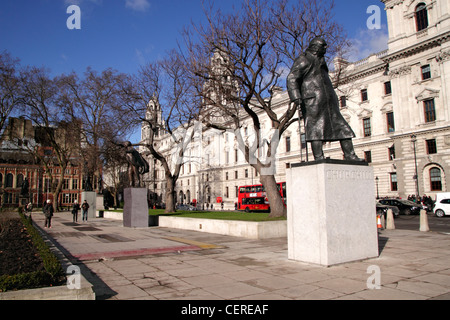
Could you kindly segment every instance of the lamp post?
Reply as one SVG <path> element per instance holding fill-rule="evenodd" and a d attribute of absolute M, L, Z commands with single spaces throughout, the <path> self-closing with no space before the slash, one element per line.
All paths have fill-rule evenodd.
<path fill-rule="evenodd" d="M 378 185 L 379 179 L 377 175 L 375 179 L 376 183 L 377 195 L 377 199 L 379 199 L 379 190 Z"/>
<path fill-rule="evenodd" d="M 417 162 L 416 149 L 416 145 L 417 139 L 415 134 L 412 134 L 411 137 L 411 141 L 413 144 L 414 157 L 415 167 L 415 174 L 413 178 L 414 180 L 415 178 L 416 195 L 416 199 L 420 198 L 419 197 L 419 193 L 418 176 Z"/>

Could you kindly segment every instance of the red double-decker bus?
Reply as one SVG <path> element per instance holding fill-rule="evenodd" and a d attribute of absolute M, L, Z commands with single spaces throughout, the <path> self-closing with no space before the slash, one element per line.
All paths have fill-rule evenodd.
<path fill-rule="evenodd" d="M 237 209 L 241 211 L 249 212 L 254 211 L 270 211 L 270 205 L 265 192 L 264 186 L 260 184 L 261 185 L 253 185 L 243 186 L 239 187 L 238 198 L 238 205 Z M 283 200 L 284 204 L 286 204 L 286 182 L 277 183 L 280 194 Z"/>

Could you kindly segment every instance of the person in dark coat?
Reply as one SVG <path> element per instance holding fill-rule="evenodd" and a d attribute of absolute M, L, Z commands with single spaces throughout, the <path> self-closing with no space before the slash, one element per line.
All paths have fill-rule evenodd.
<path fill-rule="evenodd" d="M 352 140 L 355 136 L 353 131 L 340 113 L 338 98 L 333 88 L 324 56 L 326 52 L 327 45 L 324 39 L 317 37 L 311 41 L 307 50 L 295 60 L 287 79 L 287 87 L 289 96 L 291 101 L 300 107 L 305 124 L 306 141 L 311 143 L 313 153 L 315 161 L 324 159 L 323 148 L 323 143 L 331 141 L 340 141 L 341 146 L 346 160 L 362 161 L 355 154 Z"/>
<path fill-rule="evenodd" d="M 51 200 L 47 200 L 45 204 L 44 203 L 43 211 L 45 218 L 45 223 L 44 227 L 47 228 L 51 228 L 51 221 L 54 211 L 53 204 L 52 206 Z"/>
<path fill-rule="evenodd" d="M 88 210 L 90 206 L 89 205 L 85 199 L 81 207 L 82 209 L 82 221 L 87 221 L 88 219 Z"/>
<path fill-rule="evenodd" d="M 78 211 L 80 210 L 80 206 L 75 199 L 72 209 L 73 218 L 73 222 L 77 222 L 78 216 Z"/>

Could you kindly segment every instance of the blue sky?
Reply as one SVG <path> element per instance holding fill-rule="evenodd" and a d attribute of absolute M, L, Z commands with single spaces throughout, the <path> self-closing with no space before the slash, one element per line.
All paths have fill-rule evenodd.
<path fill-rule="evenodd" d="M 74 72 L 81 73 L 89 66 L 100 71 L 110 67 L 122 72 L 135 73 L 141 64 L 162 57 L 166 51 L 176 46 L 180 30 L 191 21 L 200 22 L 203 16 L 201 0 L 26 0 L 0 0 L 0 51 L 8 50 L 13 57 L 18 57 L 23 65 L 45 66 L 51 70 L 53 75 Z M 387 37 L 386 16 L 383 4 L 378 0 L 336 0 L 335 17 L 344 27 L 355 44 L 352 60 L 362 59 L 370 53 L 380 51 L 387 48 Z M 81 10 L 81 30 L 69 30 L 65 24 L 70 15 L 66 11 L 70 4 L 77 4 Z M 381 30 L 369 30 L 366 25 L 366 21 L 372 15 L 365 12 L 370 5 L 377 5 L 381 10 Z M 216 0 L 216 6 L 226 11 L 231 9 L 233 4 L 238 4 L 241 0 Z"/>

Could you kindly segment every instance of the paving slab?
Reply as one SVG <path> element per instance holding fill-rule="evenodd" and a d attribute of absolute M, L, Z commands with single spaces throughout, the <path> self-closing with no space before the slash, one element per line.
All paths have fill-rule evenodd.
<path fill-rule="evenodd" d="M 450 235 L 428 232 L 400 230 L 379 230 L 379 237 L 381 252 L 378 258 L 327 267 L 287 260 L 287 238 L 256 240 L 192 231 L 154 227 L 148 228 L 124 228 L 119 221 L 97 218 L 83 224 L 71 224 L 71 213 L 56 213 L 52 229 L 43 229 L 44 220 L 42 214 L 33 214 L 33 219 L 68 258 L 81 267 L 84 276 L 93 284 L 97 299 L 126 300 L 266 300 L 402 300 L 450 299 Z M 378 278 L 380 289 L 370 289 L 367 285 L 370 276 L 378 276 L 369 272 L 374 265 L 380 273 Z"/>

